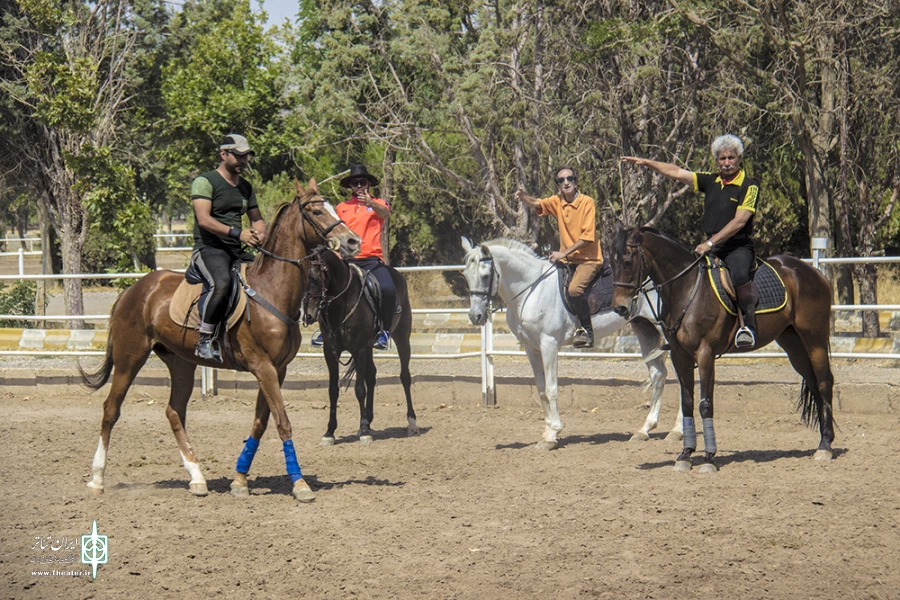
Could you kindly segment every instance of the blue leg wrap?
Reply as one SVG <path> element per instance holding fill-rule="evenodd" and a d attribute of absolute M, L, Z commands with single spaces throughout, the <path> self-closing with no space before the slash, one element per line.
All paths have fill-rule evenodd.
<path fill-rule="evenodd" d="M 283 442 L 283 448 L 285 459 L 287 472 L 293 483 L 302 478 L 301 468 L 298 462 L 293 444 L 291 440 L 287 440 Z"/>
<path fill-rule="evenodd" d="M 693 417 L 683 417 L 683 447 L 686 449 L 697 449 L 697 442 L 695 426 Z"/>
<path fill-rule="evenodd" d="M 249 437 L 245 441 L 245 445 L 237 461 L 236 470 L 238 473 L 247 474 L 250 468 L 256 452 L 259 446 L 259 440 Z"/>
<path fill-rule="evenodd" d="M 703 418 L 704 451 L 710 454 L 715 454 L 717 450 L 716 441 L 712 418 Z"/>

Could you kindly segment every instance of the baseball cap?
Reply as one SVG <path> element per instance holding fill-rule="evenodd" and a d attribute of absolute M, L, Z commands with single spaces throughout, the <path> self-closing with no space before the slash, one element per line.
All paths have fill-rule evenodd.
<path fill-rule="evenodd" d="M 238 155 L 243 155 L 249 153 L 253 153 L 246 138 L 243 136 L 238 134 L 230 133 L 224 137 L 220 146 L 220 150 L 227 150 Z"/>

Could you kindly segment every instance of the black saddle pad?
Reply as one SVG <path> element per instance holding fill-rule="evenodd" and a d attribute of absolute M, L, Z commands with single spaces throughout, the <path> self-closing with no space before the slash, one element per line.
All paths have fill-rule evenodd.
<path fill-rule="evenodd" d="M 612 269 L 608 261 L 604 260 L 603 266 L 590 284 L 586 293 L 591 315 L 611 311 L 612 298 L 614 289 Z M 557 263 L 560 291 L 566 308 L 571 314 L 575 315 L 571 302 L 571 298 L 568 292 L 568 286 L 574 272 L 574 265 Z"/>
<path fill-rule="evenodd" d="M 239 302 L 243 289 L 241 285 L 239 276 L 242 265 L 247 261 L 239 260 L 232 262 L 230 273 L 230 283 L 226 314 L 226 319 L 232 315 Z M 191 261 L 185 272 L 185 278 L 188 283 L 193 285 L 200 284 L 204 285 L 204 294 L 208 292 L 203 278 L 193 261 Z"/>
<path fill-rule="evenodd" d="M 787 304 L 787 294 L 782 279 L 776 270 L 767 262 L 761 259 L 757 258 L 755 274 L 752 279 L 759 299 L 756 310 L 756 314 L 775 312 L 782 309 Z M 734 299 L 727 292 L 722 280 L 728 268 L 720 262 L 712 262 L 707 255 L 706 260 L 709 271 L 710 282 L 722 305 L 730 315 L 737 316 L 737 310 Z"/>

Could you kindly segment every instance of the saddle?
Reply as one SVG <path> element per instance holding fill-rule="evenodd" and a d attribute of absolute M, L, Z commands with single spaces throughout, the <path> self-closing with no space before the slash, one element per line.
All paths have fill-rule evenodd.
<path fill-rule="evenodd" d="M 752 282 L 757 292 L 758 302 L 755 314 L 776 312 L 782 309 L 787 303 L 787 293 L 783 282 L 777 271 L 768 263 L 756 257 L 754 266 L 751 270 Z M 738 310 L 736 303 L 736 296 L 731 277 L 727 267 L 723 261 L 715 256 L 712 260 L 707 254 L 706 261 L 710 283 L 721 304 L 730 315 L 737 316 Z"/>
<path fill-rule="evenodd" d="M 172 320 L 183 328 L 198 330 L 200 325 L 200 318 L 198 304 L 200 297 L 204 290 L 203 280 L 192 263 L 185 273 L 185 280 L 179 285 L 170 302 L 169 315 Z M 238 275 L 240 273 L 241 278 L 245 278 L 247 264 L 237 260 L 232 266 L 230 288 L 226 316 L 226 329 L 229 330 L 237 324 L 246 309 L 247 295 L 243 292 Z"/>
<path fill-rule="evenodd" d="M 608 260 L 604 259 L 603 265 L 589 285 L 585 293 L 591 315 L 611 311 L 612 299 L 614 289 L 613 282 L 613 272 Z M 560 291 L 565 307 L 571 314 L 576 315 L 572 305 L 571 298 L 568 291 L 568 287 L 575 270 L 575 265 L 566 264 L 557 262 Z"/>
<path fill-rule="evenodd" d="M 371 272 L 365 271 L 357 265 L 352 263 L 347 263 L 350 268 L 358 275 L 363 283 L 363 294 L 374 315 L 376 315 L 376 322 L 380 320 L 379 315 L 381 314 L 380 309 L 382 302 L 381 288 L 377 280 Z M 402 311 L 399 302 L 395 302 L 394 314 L 398 314 Z M 377 329 L 385 329 L 384 324 Z M 391 322 L 390 327 L 391 329 L 393 325 Z"/>

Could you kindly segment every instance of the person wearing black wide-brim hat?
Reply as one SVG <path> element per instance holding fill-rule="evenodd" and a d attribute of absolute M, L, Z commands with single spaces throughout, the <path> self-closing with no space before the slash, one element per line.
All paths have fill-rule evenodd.
<path fill-rule="evenodd" d="M 359 164 L 353 164 L 349 170 L 349 174 L 340 180 L 340 186 L 346 188 L 352 189 L 351 182 L 354 182 L 361 178 L 365 178 L 371 187 L 375 187 L 379 185 L 379 180 L 374 176 L 369 173 L 365 165 Z"/>
<path fill-rule="evenodd" d="M 388 347 L 393 318 L 395 314 L 396 292 L 391 274 L 384 264 L 384 256 L 381 241 L 384 221 L 390 214 L 390 208 L 387 202 L 370 194 L 369 189 L 378 185 L 380 180 L 369 173 L 364 164 L 353 164 L 349 169 L 349 174 L 340 180 L 340 186 L 351 190 L 351 197 L 336 207 L 338 215 L 361 239 L 359 255 L 346 260 L 355 264 L 365 271 L 371 272 L 378 282 L 381 292 L 381 308 L 379 318 L 380 323 L 376 337 L 374 347 L 383 351 Z M 312 344 L 318 347 L 323 341 L 320 335 L 313 337 Z"/>

